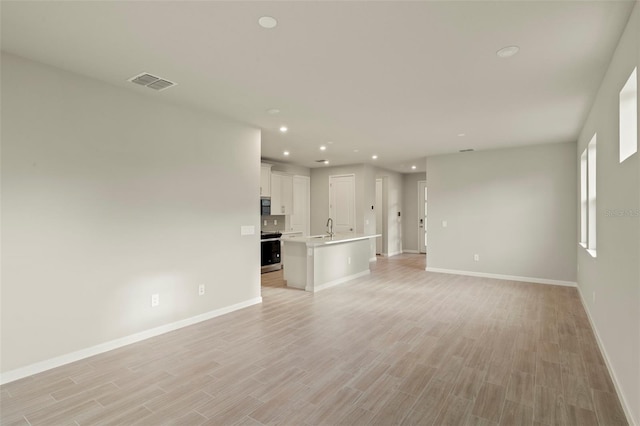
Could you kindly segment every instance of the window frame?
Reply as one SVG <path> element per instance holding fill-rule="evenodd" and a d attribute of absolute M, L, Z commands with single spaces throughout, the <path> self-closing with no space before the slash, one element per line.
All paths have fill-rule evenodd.
<path fill-rule="evenodd" d="M 587 147 L 587 188 L 588 212 L 587 251 L 594 257 L 596 257 L 597 235 L 597 177 L 597 134 L 594 134 Z"/>
<path fill-rule="evenodd" d="M 579 157 L 580 167 L 580 234 L 579 245 L 583 247 L 593 258 L 597 257 L 596 245 L 597 241 L 597 193 L 596 189 L 597 185 L 597 133 L 595 133 Z"/>
<path fill-rule="evenodd" d="M 588 201 L 587 178 L 587 151 L 585 148 L 580 157 L 580 215 L 581 213 L 580 222 L 580 243 L 586 250 L 588 242 Z"/>
<path fill-rule="evenodd" d="M 619 93 L 619 164 L 623 162 L 638 152 L 638 96 L 637 67 L 635 67 L 626 81 Z"/>

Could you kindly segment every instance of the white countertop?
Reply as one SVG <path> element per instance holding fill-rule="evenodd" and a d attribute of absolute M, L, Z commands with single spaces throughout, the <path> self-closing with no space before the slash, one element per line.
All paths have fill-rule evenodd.
<path fill-rule="evenodd" d="M 295 243 L 304 243 L 309 247 L 314 247 L 335 244 L 367 239 L 381 236 L 381 234 L 334 234 L 331 238 L 328 234 L 303 237 L 292 236 L 283 241 Z"/>

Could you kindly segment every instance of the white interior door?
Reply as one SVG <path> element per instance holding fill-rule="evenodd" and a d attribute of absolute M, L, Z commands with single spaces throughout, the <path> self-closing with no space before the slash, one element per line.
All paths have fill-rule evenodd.
<path fill-rule="evenodd" d="M 329 203 L 330 201 L 329 217 L 333 219 L 333 229 L 334 233 L 355 233 L 355 175 L 338 175 L 329 177 L 330 191 Z"/>
<path fill-rule="evenodd" d="M 296 232 L 301 232 L 306 236 L 310 234 L 310 181 L 309 177 L 303 176 L 293 176 L 293 213 L 290 218 L 290 230 Z"/>
<path fill-rule="evenodd" d="M 418 181 L 418 203 L 419 207 L 418 220 L 418 229 L 419 249 L 420 253 L 426 253 L 427 247 L 427 222 L 426 218 L 427 214 L 427 190 L 426 181 Z"/>
<path fill-rule="evenodd" d="M 376 234 L 382 235 L 376 238 L 376 254 L 382 254 L 382 248 L 383 220 L 383 186 L 382 179 L 376 179 L 375 207 L 376 227 Z"/>

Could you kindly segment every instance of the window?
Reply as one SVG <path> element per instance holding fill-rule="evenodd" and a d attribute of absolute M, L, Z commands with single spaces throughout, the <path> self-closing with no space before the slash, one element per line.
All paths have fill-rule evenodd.
<path fill-rule="evenodd" d="M 580 159 L 580 163 L 581 201 L 581 218 L 580 222 L 581 226 L 580 237 L 580 244 L 585 248 L 587 248 L 587 231 L 588 227 L 587 220 L 588 203 L 587 180 L 587 154 L 586 149 L 582 154 Z"/>
<path fill-rule="evenodd" d="M 580 189 L 581 211 L 580 223 L 581 227 L 580 232 L 580 244 L 594 257 L 596 257 L 596 154 L 596 146 L 597 136 L 595 133 L 584 152 L 580 156 Z"/>
<path fill-rule="evenodd" d="M 596 243 L 596 151 L 597 135 L 594 135 L 588 145 L 587 152 L 588 183 L 587 187 L 588 199 L 588 235 L 587 246 L 590 253 L 595 257 Z"/>
<path fill-rule="evenodd" d="M 620 92 L 619 97 L 619 161 L 621 163 L 632 155 L 637 152 L 637 125 L 638 98 L 637 85 L 637 68 L 635 68 Z"/>

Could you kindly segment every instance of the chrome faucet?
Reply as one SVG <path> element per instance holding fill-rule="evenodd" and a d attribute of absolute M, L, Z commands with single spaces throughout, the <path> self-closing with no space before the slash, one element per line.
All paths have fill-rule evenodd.
<path fill-rule="evenodd" d="M 328 218 L 327 222 L 326 227 L 329 227 L 328 235 L 332 237 L 333 237 L 334 234 L 333 229 L 333 222 L 332 218 Z"/>

